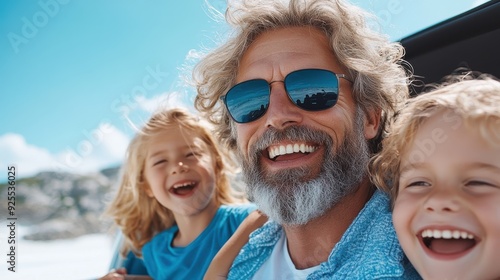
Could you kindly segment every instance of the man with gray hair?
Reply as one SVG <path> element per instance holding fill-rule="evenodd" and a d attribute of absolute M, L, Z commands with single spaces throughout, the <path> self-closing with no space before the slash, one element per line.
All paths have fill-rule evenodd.
<path fill-rule="evenodd" d="M 242 249 L 234 261 L 228 276 L 231 279 L 420 279 L 403 254 L 393 229 L 388 197 L 369 182 L 367 168 L 370 156 L 378 152 L 386 123 L 408 97 L 408 78 L 401 64 L 403 52 L 401 45 L 388 42 L 386 37 L 371 30 L 365 22 L 367 14 L 359 8 L 341 0 L 292 1 L 246 1 L 230 2 L 226 16 L 227 21 L 235 27 L 236 34 L 224 44 L 206 56 L 197 66 L 194 73 L 198 91 L 194 105 L 216 125 L 217 133 L 222 142 L 237 153 L 241 162 L 249 197 L 270 220 L 250 235 L 250 240 Z"/>

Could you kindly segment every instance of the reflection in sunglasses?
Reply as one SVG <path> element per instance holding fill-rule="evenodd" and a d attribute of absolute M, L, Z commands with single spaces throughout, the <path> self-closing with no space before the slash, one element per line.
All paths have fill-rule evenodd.
<path fill-rule="evenodd" d="M 344 74 L 336 74 L 328 70 L 320 69 L 301 69 L 290 73 L 286 76 L 284 81 L 273 81 L 269 83 L 265 80 L 261 79 L 250 80 L 242 82 L 232 87 L 227 94 L 221 97 L 225 104 L 233 120 L 239 123 L 246 123 L 254 121 L 263 116 L 268 109 L 271 91 L 270 84 L 277 82 L 283 82 L 288 96 L 293 103 L 300 108 L 309 111 L 321 111 L 333 107 L 337 102 L 339 90 L 339 78 L 346 79 Z"/>

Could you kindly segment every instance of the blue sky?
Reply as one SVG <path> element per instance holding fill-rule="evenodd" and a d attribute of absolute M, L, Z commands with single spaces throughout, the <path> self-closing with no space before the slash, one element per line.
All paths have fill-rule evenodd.
<path fill-rule="evenodd" d="M 190 78 L 190 69 L 203 50 L 214 46 L 216 41 L 227 33 L 227 25 L 212 19 L 205 1 L 176 1 L 154 0 L 143 1 L 121 0 L 50 0 L 28 1 L 5 0 L 0 2 L 0 99 L 3 115 L 0 121 L 0 170 L 6 170 L 6 165 L 15 164 L 21 177 L 32 175 L 42 170 L 63 170 L 71 172 L 89 172 L 120 163 L 134 131 L 127 118 L 138 127 L 158 105 L 191 107 L 194 91 L 185 81 L 184 77 Z M 394 39 L 398 39 L 445 17 L 457 14 L 483 2 L 479 0 L 456 1 L 352 0 L 380 17 L 380 27 Z M 224 0 L 209 0 L 208 3 L 221 10 L 226 6 Z M 6 171 L 0 171 L 0 182 L 5 180 Z"/>

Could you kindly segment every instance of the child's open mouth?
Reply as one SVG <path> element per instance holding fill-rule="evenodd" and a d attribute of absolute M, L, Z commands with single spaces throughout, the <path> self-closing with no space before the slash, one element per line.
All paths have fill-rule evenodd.
<path fill-rule="evenodd" d="M 191 181 L 189 182 L 185 182 L 178 184 L 173 185 L 171 189 L 169 190 L 173 193 L 177 195 L 184 196 L 189 194 L 193 191 L 197 184 L 195 181 Z"/>
<path fill-rule="evenodd" d="M 460 257 L 470 251 L 479 241 L 477 237 L 472 233 L 461 230 L 446 230 L 424 229 L 419 236 L 420 241 L 424 245 L 428 252 L 437 257 L 454 258 Z"/>

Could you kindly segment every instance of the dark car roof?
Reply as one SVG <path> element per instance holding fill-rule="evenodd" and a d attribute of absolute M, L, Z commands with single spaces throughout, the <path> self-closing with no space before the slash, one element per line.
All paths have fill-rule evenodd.
<path fill-rule="evenodd" d="M 406 51 L 405 59 L 412 65 L 414 72 L 418 79 L 426 84 L 440 81 L 442 77 L 450 74 L 460 67 L 466 67 L 473 71 L 488 73 L 500 78 L 500 0 L 486 2 L 480 6 L 416 33 L 400 40 Z M 413 94 L 418 93 L 424 88 L 417 85 L 412 88 Z"/>

